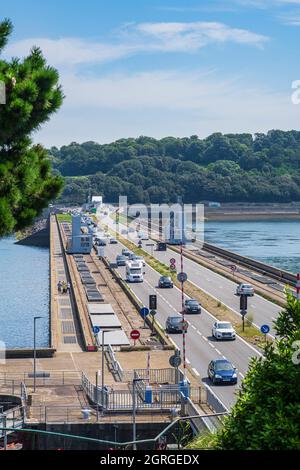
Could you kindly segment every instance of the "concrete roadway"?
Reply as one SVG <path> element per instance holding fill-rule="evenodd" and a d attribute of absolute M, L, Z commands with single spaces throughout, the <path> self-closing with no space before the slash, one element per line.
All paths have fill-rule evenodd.
<path fill-rule="evenodd" d="M 235 295 L 237 285 L 236 283 L 209 269 L 204 267 L 197 263 L 184 257 L 184 271 L 187 273 L 189 281 L 193 283 L 198 287 L 209 294 L 214 297 L 234 311 L 240 318 L 239 305 L 239 297 Z M 253 318 L 253 322 L 259 329 L 262 324 L 269 324 L 271 331 L 271 335 L 275 334 L 272 324 L 278 315 L 281 308 L 277 305 L 256 294 L 248 299 L 248 312 Z M 180 255 L 169 248 L 166 252 L 153 251 L 152 247 L 146 247 L 147 243 L 151 243 L 153 241 L 143 241 L 142 248 L 156 258 L 168 266 L 171 258 L 176 260 L 177 271 L 180 266 Z M 113 227 L 114 223 L 110 217 L 107 217 L 104 222 Z M 131 241 L 137 241 L 130 238 Z"/>
<path fill-rule="evenodd" d="M 188 332 L 186 338 L 186 356 L 195 373 L 201 381 L 210 386 L 223 404 L 229 409 L 235 403 L 235 396 L 236 386 L 228 385 L 212 385 L 207 376 L 207 367 L 211 359 L 225 358 L 231 361 L 238 369 L 238 378 L 239 382 L 244 376 L 248 368 L 248 364 L 251 357 L 260 355 L 257 351 L 240 338 L 235 341 L 223 342 L 219 342 L 212 338 L 211 333 L 214 317 L 202 308 L 202 315 L 191 314 L 186 316 L 189 323 Z M 168 316 L 179 315 L 178 311 L 181 310 L 181 291 L 175 287 L 172 289 L 161 289 L 157 288 L 158 280 L 160 276 L 157 272 L 147 265 L 145 269 L 144 283 L 131 283 L 130 287 L 135 294 L 145 306 L 148 306 L 149 298 L 149 294 L 156 293 L 158 301 L 158 312 L 156 318 L 163 327 Z M 123 245 L 119 243 L 116 245 L 107 245 L 105 248 L 105 255 L 111 262 L 115 262 L 116 255 L 120 253 Z M 173 334 L 171 337 L 175 344 L 182 350 L 182 335 Z M 125 268 L 118 268 L 124 279 L 125 279 Z"/>

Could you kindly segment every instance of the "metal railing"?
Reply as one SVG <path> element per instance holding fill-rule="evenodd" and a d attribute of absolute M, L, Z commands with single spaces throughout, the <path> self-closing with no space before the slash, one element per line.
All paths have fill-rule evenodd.
<path fill-rule="evenodd" d="M 136 399 L 135 398 L 137 410 L 170 410 L 174 408 L 181 408 L 183 395 L 177 384 L 163 385 L 156 387 L 151 387 L 151 390 L 147 390 L 145 380 L 136 381 L 135 387 Z M 129 389 L 125 389 L 115 390 L 107 388 L 103 390 L 99 387 L 97 388 L 88 378 L 83 372 L 82 374 L 82 385 L 83 389 L 92 403 L 99 406 L 106 412 L 119 410 L 122 411 L 128 410 L 129 412 L 133 407 L 133 388 L 131 383 Z M 139 378 L 137 373 L 135 373 L 135 378 Z"/>
<path fill-rule="evenodd" d="M 81 385 L 81 373 L 76 371 L 56 371 L 48 370 L 46 371 L 37 371 L 36 382 L 36 386 L 38 387 L 66 385 Z M 6 386 L 10 384 L 19 387 L 22 382 L 28 387 L 34 386 L 33 385 L 34 380 L 33 376 L 33 372 L 20 372 L 16 373 L 10 372 L 0 372 L 0 386 Z"/>
<path fill-rule="evenodd" d="M 116 359 L 115 354 L 110 344 L 107 346 L 106 351 L 107 354 L 112 367 L 113 372 L 117 375 L 120 381 L 123 381 L 124 373 L 124 372 L 118 360 Z"/>
<path fill-rule="evenodd" d="M 0 439 L 1 438 L 6 435 L 13 432 L 12 430 L 8 431 L 6 431 L 2 429 L 1 428 L 9 428 L 18 429 L 22 427 L 24 422 L 24 407 L 19 405 L 2 413 L 0 413 Z"/>

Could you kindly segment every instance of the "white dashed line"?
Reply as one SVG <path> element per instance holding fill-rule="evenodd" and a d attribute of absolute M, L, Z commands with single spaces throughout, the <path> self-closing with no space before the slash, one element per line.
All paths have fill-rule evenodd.
<path fill-rule="evenodd" d="M 199 372 L 194 368 L 192 368 L 192 369 L 195 374 L 195 375 L 200 376 Z"/>

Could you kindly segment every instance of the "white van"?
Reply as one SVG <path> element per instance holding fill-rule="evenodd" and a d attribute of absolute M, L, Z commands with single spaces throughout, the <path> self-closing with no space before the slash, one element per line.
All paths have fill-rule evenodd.
<path fill-rule="evenodd" d="M 138 260 L 128 260 L 126 263 L 126 280 L 129 282 L 143 282 L 143 265 L 142 261 Z"/>

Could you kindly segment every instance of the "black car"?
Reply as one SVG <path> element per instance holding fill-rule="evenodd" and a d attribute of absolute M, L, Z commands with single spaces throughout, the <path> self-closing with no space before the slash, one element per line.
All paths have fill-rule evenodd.
<path fill-rule="evenodd" d="M 187 300 L 186 300 L 184 305 L 185 313 L 201 313 L 201 306 L 199 302 L 197 300 L 193 299 L 189 299 Z"/>
<path fill-rule="evenodd" d="M 169 333 L 182 333 L 182 318 L 179 316 L 169 316 L 166 321 L 166 332 Z"/>
<path fill-rule="evenodd" d="M 158 287 L 163 288 L 173 288 L 173 282 L 170 276 L 161 276 L 159 280 Z"/>

